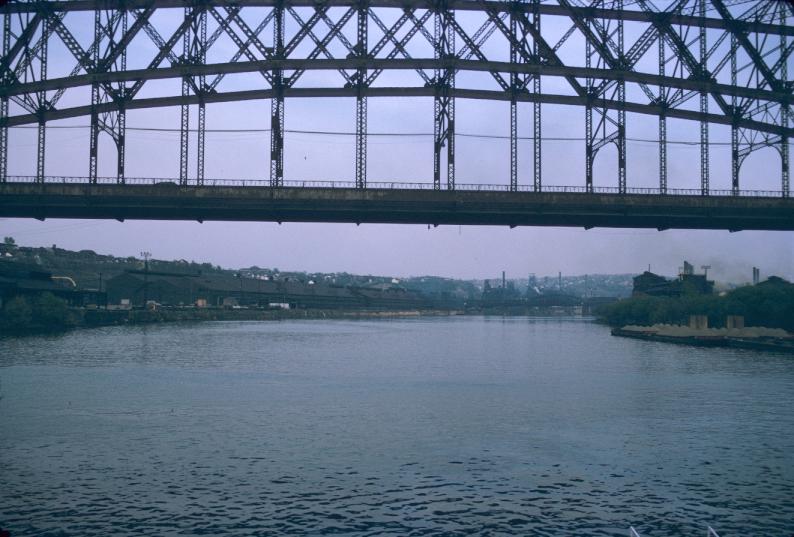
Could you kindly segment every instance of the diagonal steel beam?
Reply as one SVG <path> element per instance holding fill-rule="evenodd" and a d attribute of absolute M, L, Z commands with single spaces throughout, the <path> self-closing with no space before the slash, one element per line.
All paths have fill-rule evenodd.
<path fill-rule="evenodd" d="M 481 61 L 486 59 L 480 48 L 480 44 L 475 43 L 466 33 L 457 21 L 454 18 L 449 21 L 455 31 L 463 40 L 469 50 L 469 53 L 477 57 Z M 490 71 L 490 73 L 502 89 L 506 91 L 510 89 L 510 85 L 501 75 L 498 71 Z M 497 22 L 502 23 L 501 19 L 496 16 L 492 18 L 493 23 L 498 26 Z M 507 32 L 510 33 L 508 28 Z"/>
<path fill-rule="evenodd" d="M 552 66 L 565 66 L 559 57 L 556 52 L 549 44 L 541 34 L 541 33 L 527 18 L 526 13 L 522 12 L 516 14 L 516 20 L 522 27 L 522 31 L 532 36 L 533 40 L 538 44 L 538 51 L 541 56 L 545 58 L 548 64 Z M 587 96 L 587 91 L 578 81 L 574 76 L 564 76 L 566 80 L 580 98 Z"/>
<path fill-rule="evenodd" d="M 399 41 L 395 39 L 394 35 L 412 16 L 414 11 L 406 9 L 396 23 L 389 29 L 384 31 L 384 36 L 373 48 L 370 54 L 373 59 L 382 49 L 389 40 L 394 44 L 394 48 L 387 54 L 386 59 L 390 60 L 396 57 L 398 53 L 407 59 L 412 59 L 405 46 L 419 30 L 416 21 L 411 28 Z M 384 68 L 379 68 L 369 74 L 366 81 L 367 86 L 371 85 L 384 70 Z M 430 84 L 432 79 L 421 69 L 416 69 L 416 71 L 426 84 Z M 418 24 L 423 26 L 426 21 L 433 14 L 427 10 L 419 20 Z M 371 15 L 379 27 L 383 30 L 385 26 L 376 15 L 372 11 Z"/>
<path fill-rule="evenodd" d="M 36 12 L 20 35 L 16 39 L 7 54 L 0 61 L 0 74 L 5 73 L 10 70 L 11 65 L 21 51 L 29 47 L 29 43 L 36 31 L 43 18 L 40 12 Z"/>
<path fill-rule="evenodd" d="M 235 63 L 244 54 L 250 62 L 257 62 L 261 61 L 249 50 L 250 40 L 243 42 L 231 26 L 230 20 L 224 18 L 215 10 L 211 10 L 210 14 L 215 18 L 219 25 L 232 40 L 237 48 L 237 50 L 233 56 L 230 63 Z M 272 74 L 266 69 L 258 68 L 257 71 L 272 85 L 273 81 Z M 226 73 L 219 73 L 219 75 L 213 80 L 209 86 L 210 90 L 214 91 L 217 86 L 223 78 Z M 263 25 L 267 20 L 266 18 Z"/>
<path fill-rule="evenodd" d="M 733 18 L 730 12 L 721 0 L 711 0 L 711 2 L 726 22 L 729 31 L 735 36 L 739 43 L 751 59 L 756 69 L 760 72 L 767 84 L 774 90 L 779 91 L 783 89 L 781 82 L 775 76 L 754 46 L 747 37 L 746 27 L 744 22 Z"/>
<path fill-rule="evenodd" d="M 169 40 L 164 42 L 161 37 L 157 34 L 155 44 L 159 40 L 162 44 L 158 44 L 159 50 L 155 58 L 151 60 L 147 69 L 148 70 L 154 69 L 158 67 L 166 57 L 171 58 L 172 63 L 179 63 L 172 49 L 190 27 L 194 19 L 198 14 L 198 10 L 191 10 L 191 15 L 183 18 L 182 22 L 173 33 Z M 131 100 L 140 90 L 147 79 L 142 77 L 136 80 L 125 96 L 125 100 Z M 133 15 L 137 17 L 143 14 L 133 12 Z M 148 25 L 148 23 L 144 23 L 144 31 Z"/>
<path fill-rule="evenodd" d="M 353 45 L 341 34 L 342 27 L 336 27 L 333 22 L 328 17 L 326 13 L 319 15 L 329 28 L 328 40 L 318 38 L 314 32 L 310 30 L 307 34 L 322 54 L 328 59 L 334 59 L 334 57 L 326 47 L 335 38 L 339 39 L 346 47 L 349 53 L 353 54 Z M 337 69 L 348 85 L 353 83 L 353 76 L 343 69 Z M 297 12 L 293 9 L 288 7 L 287 10 L 302 27 L 305 23 Z"/>
<path fill-rule="evenodd" d="M 661 35 L 668 43 L 677 54 L 679 59 L 687 66 L 691 76 L 698 77 L 702 79 L 711 79 L 712 77 L 705 65 L 696 59 L 684 41 L 678 34 L 672 26 L 671 22 L 674 18 L 671 13 L 664 16 L 657 16 L 655 23 Z M 709 93 L 721 110 L 727 116 L 733 116 L 733 111 L 731 107 L 720 93 L 713 91 Z M 652 8 L 647 4 L 646 0 L 638 0 L 638 5 L 648 13 L 653 13 Z"/>
<path fill-rule="evenodd" d="M 325 47 L 328 45 L 335 36 L 356 13 L 356 10 L 351 8 L 347 10 L 335 25 L 329 31 L 320 43 L 318 43 L 313 51 L 309 54 L 309 58 L 313 59 L 320 55 L 321 52 L 329 55 Z M 296 70 L 289 78 L 287 85 L 288 87 L 292 87 L 306 70 Z M 324 7 L 317 9 L 318 17 L 320 11 L 325 11 Z"/>

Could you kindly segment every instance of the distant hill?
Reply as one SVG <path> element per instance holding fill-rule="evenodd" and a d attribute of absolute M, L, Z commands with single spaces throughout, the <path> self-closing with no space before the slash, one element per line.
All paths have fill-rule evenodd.
<path fill-rule="evenodd" d="M 428 275 L 403 278 L 387 276 L 353 274 L 345 272 L 330 273 L 294 271 L 281 271 L 277 268 L 267 268 L 255 266 L 237 269 L 225 268 L 205 262 L 178 260 L 149 259 L 149 269 L 153 271 L 182 274 L 239 274 L 244 277 L 274 279 L 285 281 L 324 283 L 329 285 L 379 288 L 396 287 L 431 295 L 465 301 L 480 299 L 484 288 L 484 280 L 465 280 Z M 55 276 L 71 277 L 80 289 L 100 289 L 100 283 L 129 270 L 140 270 L 144 268 L 144 260 L 134 257 L 118 257 L 87 250 L 74 251 L 56 247 L 32 247 L 0 243 L 0 261 L 28 264 L 50 272 Z M 520 294 L 559 292 L 580 297 L 608 296 L 613 297 L 625 297 L 631 294 L 632 274 L 611 275 L 563 276 L 561 288 L 558 278 L 552 276 L 508 280 Z M 490 280 L 492 286 L 501 285 L 501 279 Z"/>

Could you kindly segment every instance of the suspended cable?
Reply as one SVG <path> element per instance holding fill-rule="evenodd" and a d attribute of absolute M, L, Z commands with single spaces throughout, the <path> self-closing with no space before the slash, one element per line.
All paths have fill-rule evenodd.
<path fill-rule="evenodd" d="M 342 136 L 355 136 L 356 132 L 350 131 L 285 129 L 284 133 L 292 134 Z M 430 132 L 370 132 L 367 136 L 374 137 L 431 137 L 435 135 Z M 252 128 L 244 129 L 239 128 L 235 129 L 204 129 L 208 133 L 269 133 L 272 129 L 262 128 Z M 508 135 L 457 132 L 456 137 L 484 139 L 510 140 Z M 161 127 L 127 127 L 126 131 L 179 133 L 181 129 Z M 585 137 L 542 137 L 542 141 L 585 141 Z M 47 129 L 89 129 L 88 125 L 49 125 Z M 671 145 L 687 145 L 695 146 L 700 145 L 700 141 L 676 140 L 668 140 L 667 143 Z M 627 141 L 646 143 L 659 143 L 658 139 L 627 137 Z M 709 141 L 709 145 L 720 146 L 730 146 L 732 142 Z M 519 140 L 531 141 L 535 138 L 531 136 L 517 136 Z M 8 128 L 37 129 L 37 126 L 14 126 Z M 197 129 L 189 129 L 190 132 L 197 132 Z"/>

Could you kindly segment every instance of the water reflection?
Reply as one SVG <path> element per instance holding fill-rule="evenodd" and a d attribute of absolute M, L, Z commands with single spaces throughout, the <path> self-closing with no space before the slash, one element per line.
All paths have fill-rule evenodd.
<path fill-rule="evenodd" d="M 794 362 L 791 357 L 745 351 L 679 347 L 610 337 L 607 328 L 573 319 L 456 318 L 368 321 L 238 322 L 103 328 L 50 337 L 0 340 L 0 425 L 0 449 L 0 521 L 17 535 L 66 534 L 82 535 L 343 533 L 356 535 L 485 533 L 623 535 L 629 523 L 649 535 L 694 535 L 710 524 L 726 535 L 790 535 L 794 518 Z"/>

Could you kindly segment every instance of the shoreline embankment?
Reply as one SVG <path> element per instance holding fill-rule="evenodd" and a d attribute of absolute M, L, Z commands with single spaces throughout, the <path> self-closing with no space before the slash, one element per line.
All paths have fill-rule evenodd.
<path fill-rule="evenodd" d="M 200 321 L 274 321 L 300 319 L 355 319 L 378 318 L 399 318 L 429 316 L 446 316 L 463 314 L 456 310 L 357 310 L 335 309 L 239 309 L 217 308 L 159 308 L 155 310 L 132 309 L 128 310 L 81 309 L 82 317 L 79 327 L 90 327 L 132 324 L 143 324 Z"/>
<path fill-rule="evenodd" d="M 0 337 L 5 336 L 29 336 L 55 334 L 76 330 L 113 326 L 216 321 L 266 321 L 340 319 L 371 319 L 441 317 L 463 315 L 463 310 L 358 310 L 336 309 L 263 309 L 189 308 L 127 309 L 107 309 L 69 308 L 68 324 L 53 326 L 34 324 L 0 333 Z"/>

